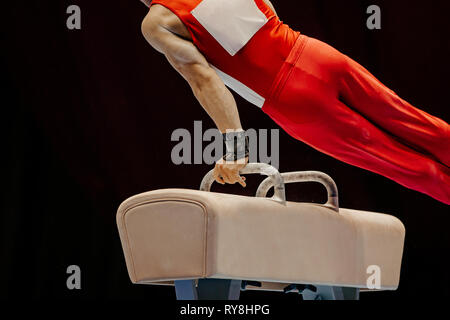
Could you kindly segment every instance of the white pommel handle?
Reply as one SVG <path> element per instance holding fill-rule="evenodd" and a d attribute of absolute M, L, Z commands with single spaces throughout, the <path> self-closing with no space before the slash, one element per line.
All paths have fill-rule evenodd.
<path fill-rule="evenodd" d="M 284 205 L 286 204 L 285 189 L 284 181 L 282 176 L 276 168 L 267 164 L 261 163 L 248 163 L 239 173 L 243 175 L 250 174 L 256 174 L 267 175 L 268 177 L 266 180 L 270 182 L 270 186 L 275 188 L 274 191 L 274 197 L 270 198 Z M 212 170 L 206 174 L 201 183 L 200 190 L 209 192 L 211 189 L 211 187 L 215 180 L 213 177 L 214 170 Z"/>
<path fill-rule="evenodd" d="M 338 190 L 334 181 L 331 177 L 324 173 L 316 171 L 304 171 L 300 172 L 281 173 L 284 183 L 313 182 L 317 182 L 321 184 L 326 187 L 328 194 L 328 200 L 325 205 L 325 206 L 329 207 L 335 211 L 339 212 Z M 269 190 L 273 187 L 273 182 L 269 179 L 265 179 L 260 185 L 255 196 L 260 197 L 266 197 Z"/>

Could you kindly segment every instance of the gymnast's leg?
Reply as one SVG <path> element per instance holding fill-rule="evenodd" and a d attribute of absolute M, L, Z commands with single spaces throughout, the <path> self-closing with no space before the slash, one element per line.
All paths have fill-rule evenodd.
<path fill-rule="evenodd" d="M 416 108 L 402 99 L 394 92 L 386 87 L 364 68 L 353 60 L 344 55 L 345 62 L 340 84 L 340 97 L 345 103 L 369 120 L 401 141 L 415 149 L 429 154 L 448 167 L 450 166 L 450 127 L 446 122 L 423 111 Z"/>
<path fill-rule="evenodd" d="M 450 205 L 450 168 L 435 160 L 431 157 L 416 150 L 403 143 L 386 130 L 375 124 L 364 115 L 340 100 L 341 95 L 340 86 L 342 79 L 348 71 L 346 57 L 336 50 L 322 42 L 310 38 L 306 44 L 298 60 L 293 66 L 280 90 L 263 109 L 270 116 L 284 129 L 295 138 L 330 156 L 347 163 L 379 174 L 391 179 L 406 187 L 426 194 L 445 203 Z M 372 95 L 377 94 L 373 90 Z"/>
<path fill-rule="evenodd" d="M 349 164 L 377 173 L 393 180 L 406 187 L 426 194 L 450 206 L 450 168 L 406 146 L 398 141 L 387 133 L 381 130 L 359 114 L 355 112 L 340 101 L 336 99 L 333 104 L 330 100 L 323 107 L 319 107 L 315 104 L 309 104 L 310 106 L 323 111 L 320 122 L 298 124 L 294 130 L 300 140 L 333 157 Z"/>

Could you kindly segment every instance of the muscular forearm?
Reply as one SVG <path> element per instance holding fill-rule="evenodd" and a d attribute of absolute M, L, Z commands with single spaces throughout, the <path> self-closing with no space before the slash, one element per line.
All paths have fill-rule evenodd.
<path fill-rule="evenodd" d="M 155 49 L 164 54 L 170 63 L 187 81 L 191 87 L 196 98 L 212 119 L 220 131 L 224 133 L 228 130 L 242 129 L 237 108 L 234 98 L 217 74 L 215 70 L 210 66 L 206 59 L 199 51 L 192 42 L 178 36 L 165 27 L 161 17 L 161 13 L 157 7 L 155 11 L 150 10 L 142 24 L 142 31 L 144 36 L 147 40 Z"/>
<path fill-rule="evenodd" d="M 242 129 L 237 107 L 234 97 L 224 84 L 215 71 L 215 70 L 207 65 L 201 64 L 194 64 L 180 67 L 179 66 L 178 70 L 189 83 L 196 98 L 208 114 L 213 120 L 220 131 L 224 133 L 228 130 Z"/>

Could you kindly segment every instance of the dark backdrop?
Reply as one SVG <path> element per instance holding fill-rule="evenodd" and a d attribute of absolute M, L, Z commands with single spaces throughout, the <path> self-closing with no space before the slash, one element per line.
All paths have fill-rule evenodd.
<path fill-rule="evenodd" d="M 159 54 L 151 49 L 140 34 L 140 23 L 147 10 L 138 0 L 103 1 L 45 1 L 30 0 L 2 5 L 2 77 L 6 80 L 2 86 L 3 152 L 2 181 L 4 186 L 1 216 L 0 297 L 113 298 L 166 300 L 175 298 L 172 288 L 134 286 L 129 281 L 115 223 L 116 209 L 123 200 L 138 193 L 166 187 L 197 188 L 203 175 L 211 168 L 206 165 L 173 165 L 169 156 L 174 143 L 170 141 L 172 130 L 186 128 L 193 132 L 193 120 L 203 120 L 203 128 L 212 128 L 213 124 L 191 94 L 190 88 Z M 322 0 L 274 1 L 279 16 L 293 28 L 325 41 L 357 60 L 409 102 L 449 122 L 448 81 L 450 52 L 447 1 L 381 1 L 352 0 L 342 1 Z M 425 291 L 431 292 L 430 297 L 449 297 L 450 276 L 446 261 L 450 247 L 448 228 L 450 215 L 448 207 L 422 194 L 408 190 L 385 178 L 339 162 L 281 133 L 280 171 L 319 170 L 328 173 L 335 179 L 340 189 L 342 207 L 394 214 L 404 222 L 407 232 L 400 287 L 398 291 L 361 295 L 364 300 L 390 299 L 395 300 L 423 297 Z M 257 108 L 236 96 L 244 127 L 249 128 L 278 128 L 275 124 Z M 288 197 L 293 200 L 322 200 L 325 194 L 317 185 L 288 187 Z M 366 28 L 366 7 L 377 3 L 382 9 L 382 30 L 371 31 Z M 82 290 L 69 291 L 66 287 L 66 268 L 74 263 L 82 269 Z M 66 29 L 66 8 L 71 4 L 80 5 L 82 12 L 82 30 Z M 236 187 L 215 187 L 215 190 L 252 195 L 260 177 L 250 177 L 246 191 Z M 244 293 L 243 299 L 298 299 L 293 295 Z"/>

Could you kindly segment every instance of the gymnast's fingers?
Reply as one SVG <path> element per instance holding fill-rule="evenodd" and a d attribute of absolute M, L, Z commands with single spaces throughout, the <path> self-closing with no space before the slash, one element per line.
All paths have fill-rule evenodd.
<path fill-rule="evenodd" d="M 221 167 L 221 171 L 220 171 L 224 181 L 228 184 L 233 184 L 236 182 L 232 180 L 234 179 L 233 178 L 231 173 L 230 175 L 229 169 L 228 171 L 225 166 Z"/>
<path fill-rule="evenodd" d="M 237 175 L 238 179 L 238 182 L 241 186 L 245 188 L 246 186 L 245 179 L 246 178 L 239 175 Z"/>
<path fill-rule="evenodd" d="M 224 179 L 222 177 L 219 172 L 218 167 L 216 167 L 213 172 L 213 177 L 217 183 L 224 185 L 225 183 Z"/>

